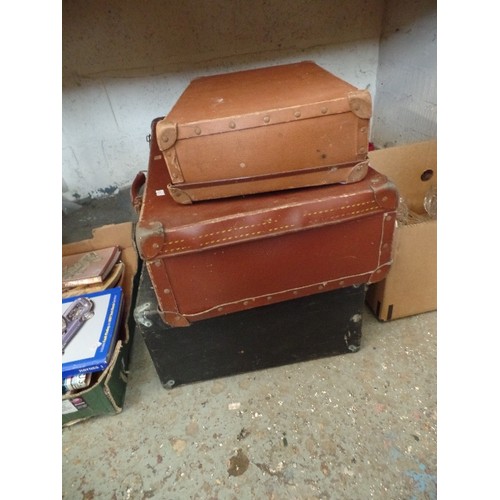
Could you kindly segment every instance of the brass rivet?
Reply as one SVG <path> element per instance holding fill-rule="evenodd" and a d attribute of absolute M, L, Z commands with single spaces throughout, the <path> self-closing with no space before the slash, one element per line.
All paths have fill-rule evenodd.
<path fill-rule="evenodd" d="M 169 137 L 167 133 L 164 133 L 162 136 L 162 140 L 163 142 L 167 142 L 169 141 Z"/>
<path fill-rule="evenodd" d="M 160 267 L 161 266 L 161 262 L 159 261 L 155 261 L 154 265 L 157 267 Z"/>
<path fill-rule="evenodd" d="M 387 249 L 389 245 L 387 244 L 389 243 L 384 243 L 383 245 L 383 249 Z"/>
<path fill-rule="evenodd" d="M 266 115 L 264 118 L 264 121 L 265 123 L 269 123 L 270 121 L 270 117 Z"/>
<path fill-rule="evenodd" d="M 167 288 L 163 290 L 164 294 L 169 294 L 170 293 L 170 289 Z"/>
<path fill-rule="evenodd" d="M 326 114 L 328 110 L 326 107 L 322 107 L 321 109 L 321 113 L 324 114 Z"/>
<path fill-rule="evenodd" d="M 293 295 L 297 295 L 298 293 L 299 292 L 295 290 L 294 292 L 293 290 Z"/>
<path fill-rule="evenodd" d="M 322 290 L 324 288 L 323 285 L 319 285 L 318 288 L 320 290 Z"/>
<path fill-rule="evenodd" d="M 195 133 L 196 135 L 200 135 L 201 133 L 201 129 L 198 127 L 195 128 Z"/>
<path fill-rule="evenodd" d="M 391 216 L 387 216 L 386 220 L 389 221 L 393 220 L 392 219 L 392 217 Z"/>
<path fill-rule="evenodd" d="M 238 165 L 242 168 L 245 168 L 246 166 L 247 165 L 243 162 L 242 162 Z"/>
<path fill-rule="evenodd" d="M 366 148 L 364 147 L 362 147 L 359 149 L 360 153 L 364 153 L 366 152 Z"/>
<path fill-rule="evenodd" d="M 154 243 L 152 246 L 154 247 L 152 248 L 158 249 L 159 248 L 159 244 L 158 243 Z"/>
<path fill-rule="evenodd" d="M 234 129 L 236 126 L 235 122 L 233 121 L 232 120 L 229 124 L 229 127 L 232 129 Z"/>
<path fill-rule="evenodd" d="M 268 301 L 272 300 L 272 296 L 268 296 L 267 299 Z"/>
<path fill-rule="evenodd" d="M 339 283 L 339 285 L 344 285 L 345 283 L 344 279 L 343 281 L 342 279 Z"/>
<path fill-rule="evenodd" d="M 176 179 L 178 178 L 178 174 L 174 173 L 173 172 L 172 176 L 175 180 Z"/>
<path fill-rule="evenodd" d="M 300 111 L 296 111 L 294 114 L 295 117 L 298 118 L 302 115 L 301 114 Z"/>
<path fill-rule="evenodd" d="M 387 195 L 386 197 L 385 195 L 382 199 L 383 202 L 386 202 L 388 199 Z"/>
<path fill-rule="evenodd" d="M 367 131 L 367 127 L 361 127 L 360 131 L 361 133 L 365 133 Z"/>
<path fill-rule="evenodd" d="M 249 301 L 244 301 L 244 303 L 243 303 L 245 306 L 249 304 Z"/>
<path fill-rule="evenodd" d="M 223 311 L 223 307 L 218 307 L 218 311 L 221 312 L 219 311 Z"/>

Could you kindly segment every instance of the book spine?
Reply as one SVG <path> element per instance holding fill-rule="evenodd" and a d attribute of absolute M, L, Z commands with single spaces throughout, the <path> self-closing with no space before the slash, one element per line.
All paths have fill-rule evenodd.
<path fill-rule="evenodd" d="M 81 374 L 69 377 L 63 379 L 62 384 L 62 390 L 63 394 L 68 391 L 72 391 L 85 388 L 89 386 L 91 378 L 91 373 L 87 373 L 85 374 Z"/>
<path fill-rule="evenodd" d="M 108 364 L 106 363 L 95 364 L 90 366 L 80 367 L 81 368 L 76 367 L 66 370 L 62 374 L 63 379 L 81 374 L 92 373 L 103 371 L 107 368 Z"/>

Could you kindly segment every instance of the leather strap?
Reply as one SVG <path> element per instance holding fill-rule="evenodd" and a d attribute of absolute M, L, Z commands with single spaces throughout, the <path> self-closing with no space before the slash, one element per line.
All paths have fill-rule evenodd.
<path fill-rule="evenodd" d="M 137 174 L 130 188 L 131 200 L 132 205 L 135 211 L 139 214 L 142 206 L 142 197 L 139 193 L 144 185 L 146 181 L 146 176 L 145 171 L 141 171 L 137 173 Z"/>

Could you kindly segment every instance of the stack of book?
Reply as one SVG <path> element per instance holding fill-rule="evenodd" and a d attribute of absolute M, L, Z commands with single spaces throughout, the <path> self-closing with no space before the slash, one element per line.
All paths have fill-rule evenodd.
<path fill-rule="evenodd" d="M 66 298 L 99 291 L 117 286 L 123 274 L 125 266 L 120 260 L 120 256 L 121 252 L 118 246 L 111 247 L 70 255 L 63 256 L 62 261 L 62 297 Z"/>
<path fill-rule="evenodd" d="M 119 284 L 125 266 L 120 260 L 120 247 L 110 247 L 105 249 L 91 251 L 63 257 L 62 288 L 62 393 L 78 391 L 91 385 L 93 377 L 97 377 L 109 365 L 116 342 L 120 325 L 123 300 L 123 291 Z"/>

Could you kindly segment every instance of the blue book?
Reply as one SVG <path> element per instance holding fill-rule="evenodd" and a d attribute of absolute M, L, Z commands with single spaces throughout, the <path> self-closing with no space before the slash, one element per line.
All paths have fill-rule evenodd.
<path fill-rule="evenodd" d="M 62 375 L 63 379 L 79 374 L 101 371 L 107 368 L 115 346 L 120 322 L 123 293 L 121 287 L 118 287 L 68 298 L 62 300 Z"/>

